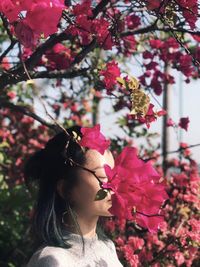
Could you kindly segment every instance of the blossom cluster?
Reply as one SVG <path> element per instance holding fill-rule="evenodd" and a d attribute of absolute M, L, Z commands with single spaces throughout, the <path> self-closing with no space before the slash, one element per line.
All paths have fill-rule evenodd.
<path fill-rule="evenodd" d="M 103 183 L 102 187 L 113 191 L 112 198 L 112 206 L 110 210 L 111 213 L 121 219 L 134 220 L 141 226 L 148 229 L 151 232 L 156 232 L 163 221 L 163 216 L 161 211 L 161 207 L 165 200 L 169 198 L 165 190 L 165 185 L 157 171 L 155 170 L 150 162 L 145 163 L 140 159 L 138 157 L 136 148 L 127 146 L 122 151 L 115 159 L 115 166 L 111 169 L 109 165 L 104 165 L 105 171 L 108 178 L 108 183 Z M 100 131 L 100 125 L 98 124 L 91 128 L 87 127 L 81 127 L 82 138 L 78 141 L 80 145 L 92 149 L 96 149 L 99 153 L 104 154 L 105 150 L 109 147 L 110 143 Z"/>
<path fill-rule="evenodd" d="M 65 9 L 64 0 L 28 0 L 24 1 L 20 0 L 3 0 L 0 4 L 0 12 L 4 13 L 7 18 L 8 18 L 10 23 L 14 23 L 15 27 L 15 33 L 24 46 L 30 47 L 36 44 L 37 39 L 39 38 L 41 34 L 46 38 L 53 33 L 57 32 L 58 28 L 57 26 L 61 18 L 62 12 Z"/>
<path fill-rule="evenodd" d="M 163 210 L 164 217 L 157 232 L 145 231 L 137 226 L 132 220 L 120 220 L 119 218 L 111 219 L 107 219 L 105 223 L 105 228 L 107 232 L 111 234 L 116 245 L 119 258 L 124 264 L 132 267 L 149 266 L 159 267 L 164 266 L 188 266 L 198 266 L 199 259 L 200 231 L 199 211 L 200 207 L 199 189 L 200 183 L 200 177 L 197 163 L 191 158 L 191 151 L 188 149 L 184 149 L 182 154 L 184 158 L 180 161 L 179 159 L 175 158 L 170 159 L 168 163 L 169 173 L 166 178 L 167 184 L 166 186 L 169 198 Z M 182 143 L 180 147 L 186 148 L 188 144 Z"/>

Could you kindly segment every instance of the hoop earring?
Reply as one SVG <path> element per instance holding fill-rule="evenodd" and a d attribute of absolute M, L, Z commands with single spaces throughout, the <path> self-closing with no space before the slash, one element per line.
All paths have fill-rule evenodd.
<path fill-rule="evenodd" d="M 64 217 L 68 212 L 69 214 L 72 218 L 72 220 L 76 223 L 77 214 L 76 213 L 72 208 L 69 203 L 68 205 L 67 203 L 67 208 L 62 214 L 62 215 L 61 219 L 62 223 L 69 226 L 71 224 L 69 224 L 64 221 Z"/>
<path fill-rule="evenodd" d="M 64 217 L 65 215 L 70 212 L 71 208 L 69 204 L 68 203 L 67 210 L 62 213 L 62 215 L 61 219 L 62 223 L 66 225 L 66 224 L 69 225 L 65 222 Z"/>

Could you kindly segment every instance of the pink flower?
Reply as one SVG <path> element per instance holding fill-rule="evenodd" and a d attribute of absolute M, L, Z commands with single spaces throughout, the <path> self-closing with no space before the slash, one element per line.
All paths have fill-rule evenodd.
<path fill-rule="evenodd" d="M 112 196 L 112 206 L 109 211 L 114 215 L 121 219 L 136 220 L 137 223 L 143 227 L 148 228 L 152 232 L 157 231 L 159 224 L 163 221 L 163 217 L 160 213 L 160 208 L 163 203 L 168 197 L 167 192 L 166 194 L 164 184 L 159 182 L 160 177 L 157 172 L 153 167 L 150 162 L 145 163 L 137 157 L 136 148 L 130 147 L 125 147 L 119 156 L 115 160 L 115 166 L 112 170 L 108 165 L 103 166 L 109 179 L 108 182 L 103 184 L 103 188 L 110 188 L 114 193 Z M 135 208 L 136 213 L 133 212 Z"/>
<path fill-rule="evenodd" d="M 108 63 L 107 62 L 106 70 L 104 70 L 100 71 L 100 74 L 104 76 L 104 80 L 103 80 L 105 85 L 107 89 L 112 89 L 112 88 L 116 83 L 117 85 L 117 81 L 116 78 L 120 76 L 120 70 L 118 66 L 118 62 L 117 64 L 114 60 L 112 61 Z"/>
<path fill-rule="evenodd" d="M 125 56 L 129 56 L 133 54 L 132 53 L 136 51 L 136 48 L 137 44 L 136 40 L 134 36 L 126 36 L 122 38 L 124 48 L 124 52 L 123 52 Z"/>
<path fill-rule="evenodd" d="M 57 32 L 57 26 L 62 14 L 63 9 L 65 8 L 64 4 L 64 0 L 57 0 L 51 1 L 45 0 L 47 1 L 41 1 L 34 4 L 32 4 L 31 8 L 27 13 L 26 17 L 26 21 L 29 26 L 34 32 L 39 34 L 43 33 L 45 38 L 54 33 Z"/>
<path fill-rule="evenodd" d="M 132 246 L 126 245 L 125 245 L 120 249 L 123 251 L 125 259 L 129 262 L 130 267 L 137 267 L 139 266 L 139 262 L 138 255 L 134 254 L 133 255 L 133 251 L 131 247 Z"/>
<path fill-rule="evenodd" d="M 103 155 L 106 149 L 108 149 L 108 148 L 110 144 L 110 140 L 106 140 L 105 136 L 100 132 L 100 124 L 98 124 L 93 127 L 94 128 L 83 127 L 81 128 L 81 132 L 83 136 L 79 142 L 80 145 L 84 147 L 87 147 L 91 149 L 95 149 L 100 153 Z"/>
<path fill-rule="evenodd" d="M 162 43 L 164 42 L 159 39 L 153 39 L 149 41 L 151 47 L 154 48 L 158 49 L 162 47 L 164 43 Z"/>
<path fill-rule="evenodd" d="M 0 3 L 0 12 L 3 12 L 5 16 L 9 19 L 10 22 L 13 22 L 17 20 L 19 12 L 20 12 L 20 10 L 19 6 L 17 6 L 12 2 L 14 1 L 8 0 L 1 0 Z"/>
<path fill-rule="evenodd" d="M 29 48 L 34 47 L 36 44 L 37 38 L 33 31 L 27 24 L 25 21 L 18 21 L 15 27 L 15 33 L 21 44 L 25 46 L 23 47 Z"/>
<path fill-rule="evenodd" d="M 166 127 L 167 126 L 168 127 L 170 127 L 173 126 L 171 127 L 175 126 L 175 123 L 170 117 L 167 121 Z"/>
<path fill-rule="evenodd" d="M 87 16 L 91 16 L 93 15 L 91 5 L 91 0 L 84 0 L 86 1 L 82 1 L 82 3 L 76 4 L 73 9 L 73 14 L 77 16 L 79 15 L 83 15 L 83 14 Z"/>
<path fill-rule="evenodd" d="M 147 4 L 146 2 L 147 7 L 149 10 L 153 10 L 159 8 L 160 4 L 160 1 L 156 0 L 152 1 L 153 0 L 147 0 Z"/>
<path fill-rule="evenodd" d="M 71 34 L 75 36 L 78 35 L 80 40 L 81 44 L 86 45 L 90 43 L 94 37 L 96 37 L 98 44 L 106 50 L 111 49 L 113 45 L 112 39 L 111 36 L 109 29 L 110 24 L 109 23 L 106 19 L 102 18 L 94 19 L 90 19 L 90 16 L 92 16 L 91 5 L 90 1 L 85 1 L 84 3 L 76 5 L 73 11 L 76 16 L 75 23 L 74 25 L 69 26 L 66 32 Z"/>
<path fill-rule="evenodd" d="M 134 14 L 130 14 L 132 15 L 127 16 L 126 20 L 127 26 L 129 29 L 134 29 L 141 25 L 140 17 Z"/>
<path fill-rule="evenodd" d="M 12 67 L 11 66 L 7 57 L 4 57 L 1 63 L 0 64 L 0 68 L 5 69 L 3 70 L 8 70 Z"/>
<path fill-rule="evenodd" d="M 189 122 L 190 122 L 189 117 L 182 117 L 184 118 L 180 118 L 179 125 L 178 123 L 179 126 L 187 131 L 188 130 L 188 126 Z"/>
<path fill-rule="evenodd" d="M 57 26 L 62 14 L 62 12 L 65 7 L 64 0 L 34 0 L 35 1 L 29 0 L 24 1 L 20 0 L 1 0 L 0 5 L 0 12 L 3 12 L 7 17 L 11 23 L 18 20 L 19 14 L 22 11 L 26 11 L 26 16 L 23 23 L 23 30 L 22 30 L 25 35 L 21 38 L 17 37 L 22 41 L 24 41 L 26 47 L 32 39 L 31 35 L 34 34 L 33 33 L 39 35 L 44 33 L 44 37 L 48 37 L 51 34 L 55 33 L 57 30 Z M 18 28 L 17 30 L 17 35 L 19 36 Z M 28 37 L 24 36 L 28 35 Z M 22 25 L 19 26 L 22 27 Z M 31 32 L 32 29 L 32 33 Z"/>
<path fill-rule="evenodd" d="M 139 249 L 143 249 L 142 248 L 144 245 L 144 240 L 141 238 L 133 236 L 130 236 L 128 239 L 128 244 L 132 247 L 134 251 Z"/>
<path fill-rule="evenodd" d="M 182 265 L 184 263 L 185 259 L 183 253 L 182 253 L 178 251 L 174 254 L 174 256 L 175 258 L 178 266 Z"/>
<path fill-rule="evenodd" d="M 46 56 L 48 60 L 47 65 L 48 68 L 51 69 L 59 69 L 57 70 L 65 69 L 69 68 L 74 58 L 71 50 L 67 47 L 59 43 L 58 43 L 51 49 L 46 52 Z"/>
<path fill-rule="evenodd" d="M 14 99 L 16 96 L 16 92 L 12 91 L 10 91 L 6 94 L 8 95 L 10 99 Z"/>
<path fill-rule="evenodd" d="M 127 119 L 132 118 L 137 119 L 140 123 L 144 123 L 148 126 L 146 127 L 149 128 L 151 123 L 155 121 L 157 118 L 158 117 L 166 115 L 166 111 L 164 110 L 162 110 L 155 112 L 153 108 L 154 108 L 154 105 L 151 103 L 150 102 L 149 108 L 146 115 L 144 116 L 139 115 L 141 114 L 135 115 L 128 114 Z"/>
<path fill-rule="evenodd" d="M 93 21 L 91 29 L 94 34 L 96 34 L 97 40 L 97 41 L 101 47 L 102 46 L 105 50 L 111 49 L 113 45 L 111 36 L 109 30 L 108 31 L 109 26 L 109 22 L 103 18 L 101 18 Z"/>

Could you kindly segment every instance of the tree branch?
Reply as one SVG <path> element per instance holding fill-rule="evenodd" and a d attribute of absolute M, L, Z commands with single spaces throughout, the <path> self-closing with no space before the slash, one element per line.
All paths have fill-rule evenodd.
<path fill-rule="evenodd" d="M 85 56 L 95 48 L 97 44 L 96 39 L 94 39 L 91 43 L 82 50 L 75 58 L 72 64 L 72 66 L 79 63 L 83 60 Z"/>
<path fill-rule="evenodd" d="M 13 47 L 14 47 L 17 42 L 17 40 L 13 40 L 8 47 L 0 56 L 0 64 L 1 64 L 3 59 L 9 52 L 10 51 L 11 51 Z"/>
<path fill-rule="evenodd" d="M 1 54 L 0 59 L 0 63 L 1 63 L 3 59 L 12 49 L 15 45 L 17 42 L 17 40 L 13 38 L 13 36 L 9 29 L 9 25 L 7 20 L 5 16 L 1 13 L 0 12 L 0 16 L 2 20 L 3 24 L 4 27 L 9 37 L 11 43 L 10 44 L 6 50 Z"/>
<path fill-rule="evenodd" d="M 108 0 L 103 0 L 100 2 L 99 3 L 93 10 L 93 18 L 95 18 L 106 6 L 110 1 Z"/>
<path fill-rule="evenodd" d="M 2 20 L 3 24 L 4 27 L 11 41 L 11 43 L 14 39 L 12 34 L 9 28 L 9 24 L 7 19 L 2 12 L 1 14 L 0 12 L 0 16 Z"/>
<path fill-rule="evenodd" d="M 173 32 L 188 33 L 194 35 L 200 36 L 200 31 L 195 31 L 197 32 L 188 29 L 180 28 L 160 28 L 158 27 L 154 24 L 151 25 L 134 31 L 128 31 L 121 33 L 121 37 L 125 37 L 126 36 L 140 34 L 147 33 L 151 31 L 155 31 L 168 32 Z"/>
<path fill-rule="evenodd" d="M 62 70 L 58 71 L 59 70 L 51 71 L 47 71 L 33 72 L 29 72 L 30 75 L 32 79 L 36 79 L 43 78 L 41 79 L 48 78 L 53 78 L 51 79 L 58 78 L 64 78 L 68 79 L 80 76 L 84 76 L 87 72 L 90 69 L 88 68 L 83 68 L 83 69 L 71 71 Z"/>
<path fill-rule="evenodd" d="M 68 79 L 80 76 L 86 75 L 88 68 L 83 68 L 85 69 L 75 70 L 71 70 L 73 71 L 67 70 L 53 71 L 49 71 L 33 72 L 35 71 L 29 72 L 31 78 L 33 79 L 37 79 L 42 78 L 42 79 L 47 78 L 64 78 Z M 21 75 L 17 75 L 6 73 L 3 74 L 0 78 L 0 88 L 4 89 L 3 88 L 8 85 L 13 85 L 19 83 L 17 82 L 27 81 L 28 79 L 27 75 L 24 71 Z"/>
<path fill-rule="evenodd" d="M 50 49 L 56 44 L 65 40 L 70 39 L 71 39 L 71 35 L 70 34 L 66 34 L 65 31 L 63 32 L 58 34 L 54 34 L 43 44 L 38 47 L 35 51 L 24 63 L 24 66 L 25 64 L 27 70 L 31 70 L 35 67 L 42 56 L 48 49 Z M 4 88 L 7 85 L 16 84 L 17 82 L 25 80 L 25 76 L 26 76 L 24 69 L 23 64 L 20 64 L 12 69 L 8 72 L 0 76 L 0 89 Z M 75 58 L 74 62 L 73 62 L 71 67 L 76 64 L 81 62 L 84 57 L 93 49 L 95 48 L 96 44 L 96 40 L 93 40 L 89 45 L 84 48 L 83 49 Z M 108 0 L 102 0 L 96 7 L 93 11 L 93 17 L 96 17 L 109 2 Z M 42 77 L 45 73 L 41 73 Z"/>
<path fill-rule="evenodd" d="M 49 123 L 39 116 L 32 111 L 29 106 L 24 106 L 16 105 L 7 101 L 3 100 L 0 100 L 0 108 L 9 108 L 11 110 L 16 111 L 33 118 L 34 119 L 39 122 L 43 125 L 47 126 L 47 127 L 52 129 L 56 131 L 57 131 L 58 127 L 54 124 Z"/>

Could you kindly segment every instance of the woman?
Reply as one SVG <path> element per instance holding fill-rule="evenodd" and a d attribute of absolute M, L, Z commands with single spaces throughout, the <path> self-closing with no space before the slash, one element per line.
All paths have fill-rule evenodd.
<path fill-rule="evenodd" d="M 112 206 L 110 190 L 104 191 L 100 186 L 100 184 L 107 181 L 103 165 L 108 164 L 112 169 L 114 164 L 114 160 L 111 153 L 107 148 L 103 155 L 94 149 L 87 149 L 83 150 L 80 145 L 71 138 L 74 134 L 82 136 L 79 126 L 67 129 L 68 137 L 64 131 L 57 134 L 47 142 L 45 148 L 38 151 L 27 160 L 24 171 L 26 184 L 30 186 L 30 182 L 38 182 L 38 189 L 37 200 L 34 211 L 32 227 L 32 231 L 39 242 L 39 246 L 28 262 L 27 267 L 71 267 L 75 266 L 88 267 L 118 267 L 122 266 L 117 256 L 115 245 L 103 232 L 101 228 L 101 219 L 105 216 L 112 216 L 108 209 Z"/>

